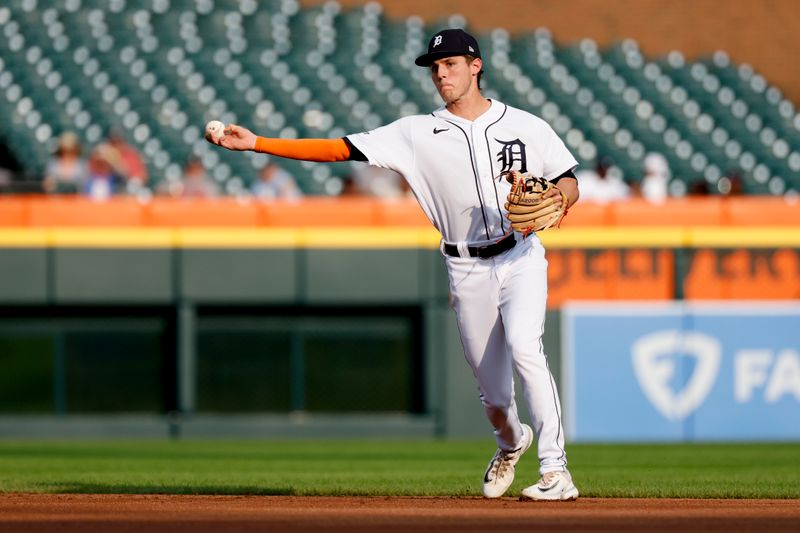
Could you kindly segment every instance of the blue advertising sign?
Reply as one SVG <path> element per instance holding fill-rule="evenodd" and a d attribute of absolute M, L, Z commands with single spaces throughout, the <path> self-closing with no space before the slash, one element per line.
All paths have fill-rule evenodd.
<path fill-rule="evenodd" d="M 570 304 L 562 308 L 562 334 L 565 411 L 564 420 L 568 437 L 574 441 L 665 441 L 800 440 L 800 304 L 726 302 L 722 303 L 677 303 L 651 304 L 592 303 Z"/>

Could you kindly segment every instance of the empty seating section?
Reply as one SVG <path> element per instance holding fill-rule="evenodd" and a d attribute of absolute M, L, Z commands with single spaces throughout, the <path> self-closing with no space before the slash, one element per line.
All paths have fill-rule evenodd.
<path fill-rule="evenodd" d="M 269 157 L 258 154 L 233 154 L 212 147 L 203 140 L 203 124 L 212 118 L 245 124 L 263 135 L 287 137 L 333 137 L 373 128 L 406 115 L 427 111 L 441 104 L 427 71 L 413 65 L 432 32 L 444 26 L 467 26 L 460 16 L 427 24 L 417 17 L 390 21 L 376 2 L 346 11 L 335 1 L 302 10 L 297 0 L 12 0 L 0 8 L 0 136 L 30 175 L 41 175 L 56 138 L 64 131 L 75 130 L 86 147 L 100 142 L 110 128 L 118 128 L 146 157 L 152 188 L 180 179 L 184 162 L 198 156 L 230 195 L 243 194 Z M 478 36 L 483 46 L 486 94 L 539 115 L 552 125 L 583 165 L 590 166 L 606 156 L 630 183 L 641 179 L 643 158 L 651 151 L 667 156 L 673 176 L 671 193 L 682 196 L 695 181 L 704 181 L 715 194 L 724 175 L 735 170 L 743 176 L 746 193 L 780 195 L 800 192 L 800 118 L 792 102 L 748 65 L 737 65 L 723 51 L 689 62 L 677 50 L 662 58 L 645 58 L 634 41 L 626 40 L 604 49 L 589 39 L 558 44 L 546 28 L 515 36 L 500 28 Z M 329 164 L 283 161 L 307 193 L 336 195 L 342 188 L 342 178 L 352 170 L 349 163 Z"/>

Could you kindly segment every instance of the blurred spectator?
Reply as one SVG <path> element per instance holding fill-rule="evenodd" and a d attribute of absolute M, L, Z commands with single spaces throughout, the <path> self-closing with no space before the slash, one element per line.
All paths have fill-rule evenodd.
<path fill-rule="evenodd" d="M 401 179 L 400 185 L 402 192 L 402 196 L 406 198 L 415 198 L 414 192 L 406 179 Z"/>
<path fill-rule="evenodd" d="M 364 192 L 361 188 L 353 175 L 349 175 L 342 178 L 342 189 L 339 195 L 343 197 L 353 197 L 364 196 Z"/>
<path fill-rule="evenodd" d="M 84 194 L 95 200 L 105 200 L 116 194 L 124 191 L 124 180 L 122 176 L 122 161 L 119 153 L 116 148 L 107 143 L 102 143 L 95 147 L 90 156 L 88 163 L 88 174 L 82 188 Z"/>
<path fill-rule="evenodd" d="M 738 196 L 744 194 L 744 183 L 741 175 L 739 171 L 734 169 L 731 169 L 719 180 L 717 186 L 720 193 L 726 196 Z"/>
<path fill-rule="evenodd" d="M 110 145 L 117 149 L 120 155 L 122 176 L 125 180 L 135 187 L 146 184 L 148 177 L 147 168 L 142 159 L 137 149 L 128 143 L 120 130 L 116 128 L 112 128 L 109 132 L 107 141 Z"/>
<path fill-rule="evenodd" d="M 64 133 L 59 137 L 55 152 L 47 164 L 42 186 L 46 193 L 75 194 L 82 190 L 87 179 L 89 170 L 86 160 L 81 157 L 82 150 L 78 136 L 73 132 L 69 131 Z"/>
<path fill-rule="evenodd" d="M 353 175 L 357 185 L 364 194 L 386 198 L 398 198 L 405 195 L 402 185 L 404 178 L 398 173 L 392 170 L 365 164 L 360 164 L 355 166 L 356 169 Z"/>
<path fill-rule="evenodd" d="M 254 196 L 263 199 L 275 199 L 294 200 L 302 197 L 302 193 L 291 174 L 273 161 L 263 167 L 259 175 L 259 180 L 252 187 L 252 192 Z"/>
<path fill-rule="evenodd" d="M 710 194 L 710 190 L 708 184 L 705 179 L 701 178 L 696 180 L 690 184 L 687 193 L 690 196 L 706 196 Z"/>
<path fill-rule="evenodd" d="M 4 190 L 10 186 L 12 181 L 12 174 L 11 170 L 0 166 L 0 191 Z"/>
<path fill-rule="evenodd" d="M 597 162 L 594 170 L 589 169 L 580 171 L 576 174 L 579 185 L 581 199 L 601 203 L 611 202 L 626 199 L 631 195 L 630 189 L 619 174 L 610 172 L 612 162 L 607 158 L 600 158 Z"/>
<path fill-rule="evenodd" d="M 653 202 L 661 202 L 665 201 L 668 195 L 668 185 L 670 177 L 670 171 L 667 159 L 662 154 L 653 152 L 648 154 L 644 159 L 644 175 L 641 184 L 641 193 L 644 198 Z"/>
<path fill-rule="evenodd" d="M 8 147 L 0 138 L 0 191 L 4 192 L 10 188 L 15 177 L 15 170 L 19 170 L 19 166 L 14 157 L 10 152 Z"/>
<path fill-rule="evenodd" d="M 187 198 L 211 198 L 219 196 L 220 192 L 218 185 L 210 178 L 206 172 L 201 160 L 195 157 L 190 157 L 184 168 L 182 180 L 172 191 L 172 195 Z"/>

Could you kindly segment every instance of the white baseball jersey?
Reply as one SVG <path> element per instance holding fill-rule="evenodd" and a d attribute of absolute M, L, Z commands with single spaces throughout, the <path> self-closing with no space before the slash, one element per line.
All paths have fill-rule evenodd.
<path fill-rule="evenodd" d="M 498 239 L 511 231 L 503 206 L 510 187 L 506 180 L 498 178 L 502 172 L 514 169 L 548 179 L 552 179 L 575 167 L 578 163 L 551 127 L 538 117 L 492 99 L 490 108 L 473 122 L 450 113 L 443 107 L 428 115 L 409 116 L 371 131 L 347 136 L 348 140 L 367 157 L 369 164 L 394 170 L 404 176 L 427 216 L 448 243 L 481 244 Z"/>

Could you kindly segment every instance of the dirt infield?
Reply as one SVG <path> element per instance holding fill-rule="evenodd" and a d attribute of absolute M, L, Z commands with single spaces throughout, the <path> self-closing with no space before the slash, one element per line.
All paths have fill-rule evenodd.
<path fill-rule="evenodd" d="M 29 532 L 51 531 L 70 532 L 116 531 L 183 532 L 202 533 L 216 531 L 428 531 L 474 531 L 521 530 L 556 527 L 560 531 L 690 531 L 798 531 L 800 524 L 800 500 L 696 500 L 674 499 L 607 499 L 585 498 L 565 503 L 521 502 L 510 497 L 492 501 L 476 498 L 376 498 L 342 497 L 117 495 L 3 494 L 0 498 L 0 531 Z"/>

